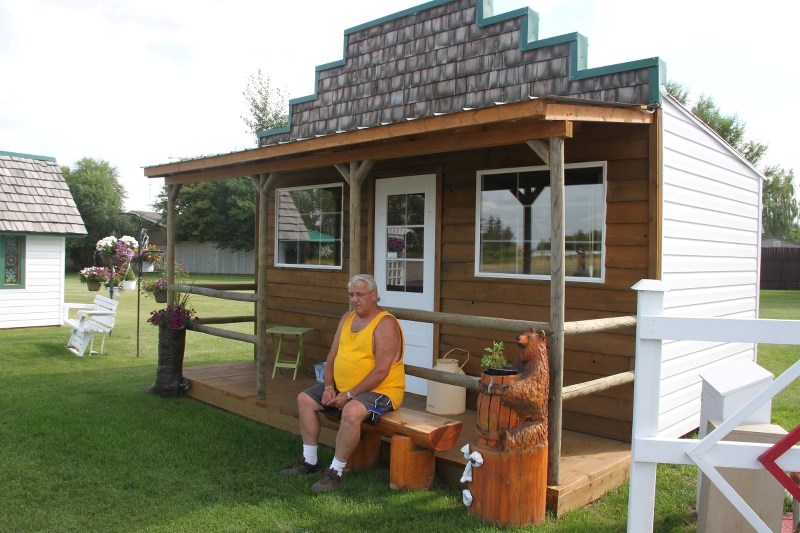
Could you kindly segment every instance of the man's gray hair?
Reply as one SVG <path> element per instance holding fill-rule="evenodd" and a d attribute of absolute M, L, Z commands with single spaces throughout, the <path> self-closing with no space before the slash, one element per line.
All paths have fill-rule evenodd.
<path fill-rule="evenodd" d="M 377 285 L 375 281 L 374 277 L 368 274 L 356 274 L 349 280 L 348 285 L 348 290 L 352 291 L 354 285 L 359 284 L 366 284 L 370 291 L 377 291 Z"/>

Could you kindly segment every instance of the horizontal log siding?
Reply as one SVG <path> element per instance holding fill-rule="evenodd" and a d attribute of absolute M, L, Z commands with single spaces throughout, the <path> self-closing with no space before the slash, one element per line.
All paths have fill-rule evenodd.
<path fill-rule="evenodd" d="M 646 127 L 582 124 L 576 139 L 566 141 L 565 162 L 608 161 L 605 283 L 566 282 L 565 317 L 568 321 L 636 314 L 636 297 L 630 286 L 647 275 L 649 245 L 648 168 L 647 160 L 648 140 Z M 549 321 L 550 287 L 547 281 L 480 278 L 474 277 L 476 174 L 477 170 L 542 164 L 528 147 L 507 147 L 448 157 L 443 166 L 440 310 L 445 312 L 540 321 Z M 567 336 L 565 340 L 564 385 L 574 384 L 633 369 L 634 330 L 629 328 L 610 333 Z M 632 385 L 626 385 L 585 398 L 564 402 L 564 428 L 624 440 L 630 439 Z M 439 352 L 444 353 L 456 347 L 468 350 L 472 355 L 463 369 L 470 375 L 480 374 L 479 358 L 484 348 L 494 340 L 504 340 L 509 357 L 515 352 L 514 336 L 507 333 L 441 326 Z M 469 394 L 468 403 L 475 402 L 475 394 Z"/>
<path fill-rule="evenodd" d="M 363 271 L 372 272 L 372 205 L 375 178 L 417 174 L 441 169 L 442 177 L 440 224 L 442 229 L 438 252 L 441 262 L 438 311 L 453 313 L 541 321 L 549 321 L 550 289 L 548 281 L 481 278 L 474 277 L 475 182 L 477 170 L 543 164 L 527 146 L 514 146 L 376 163 L 363 192 L 362 233 Z M 582 124 L 579 141 L 567 140 L 565 152 L 567 163 L 608 160 L 607 264 L 605 284 L 567 282 L 565 300 L 567 321 L 635 314 L 636 298 L 630 287 L 648 274 L 647 127 Z M 304 346 L 308 363 L 324 359 L 328 351 L 340 316 L 347 308 L 347 242 L 342 270 L 324 271 L 273 267 L 274 214 L 269 215 L 268 323 L 315 328 L 306 336 Z M 578 383 L 633 369 L 634 337 L 633 327 L 607 333 L 567 336 L 564 369 L 564 385 Z M 592 395 L 588 400 L 571 400 L 564 403 L 564 428 L 626 441 L 630 436 L 632 386 L 627 385 Z M 464 370 L 474 376 L 480 373 L 479 360 L 484 348 L 494 340 L 504 340 L 509 357 L 514 353 L 514 334 L 454 326 L 439 326 L 437 358 L 457 347 L 471 352 Z M 321 169 L 317 172 L 281 175 L 275 187 L 338 182 L 342 179 L 331 169 Z M 474 407 L 476 395 L 470 392 L 467 405 Z M 349 204 L 349 187 L 345 186 L 345 210 Z M 296 348 L 289 342 L 283 346 L 287 354 Z M 345 212 L 344 235 L 348 236 L 348 216 Z M 269 204 L 274 208 L 274 190 Z"/>

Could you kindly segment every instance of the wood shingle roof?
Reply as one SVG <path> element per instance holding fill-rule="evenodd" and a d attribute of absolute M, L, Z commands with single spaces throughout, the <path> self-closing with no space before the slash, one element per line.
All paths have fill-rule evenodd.
<path fill-rule="evenodd" d="M 0 152 L 0 232 L 70 235 L 83 235 L 87 233 L 82 219 L 59 167 L 54 158 L 31 155 Z"/>
<path fill-rule="evenodd" d="M 586 68 L 588 44 L 586 37 L 576 33 L 538 40 L 538 15 L 528 8 L 493 16 L 484 0 L 437 0 L 345 31 L 344 59 L 317 67 L 315 94 L 290 101 L 289 127 L 259 133 L 261 146 L 320 136 L 493 106 L 499 103 L 521 102 L 530 98 L 567 97 L 608 103 L 646 106 L 660 104 L 659 86 L 663 65 L 657 57 L 598 68 Z"/>

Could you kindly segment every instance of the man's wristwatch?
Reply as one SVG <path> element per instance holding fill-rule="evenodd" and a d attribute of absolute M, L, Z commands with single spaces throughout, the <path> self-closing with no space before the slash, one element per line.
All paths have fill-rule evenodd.
<path fill-rule="evenodd" d="M 352 400 L 353 398 L 353 397 L 350 391 L 347 391 L 346 393 L 346 397 L 348 401 Z"/>

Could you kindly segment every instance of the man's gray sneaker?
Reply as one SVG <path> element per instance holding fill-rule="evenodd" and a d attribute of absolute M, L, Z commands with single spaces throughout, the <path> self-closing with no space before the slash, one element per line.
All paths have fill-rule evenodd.
<path fill-rule="evenodd" d="M 280 475 L 304 474 L 310 474 L 318 472 L 321 470 L 321 465 L 319 462 L 315 465 L 312 465 L 306 462 L 303 456 L 300 456 L 298 460 L 290 467 L 280 471 Z"/>
<path fill-rule="evenodd" d="M 318 493 L 336 490 L 341 483 L 342 477 L 335 469 L 329 468 L 318 481 L 311 486 L 311 492 Z"/>

